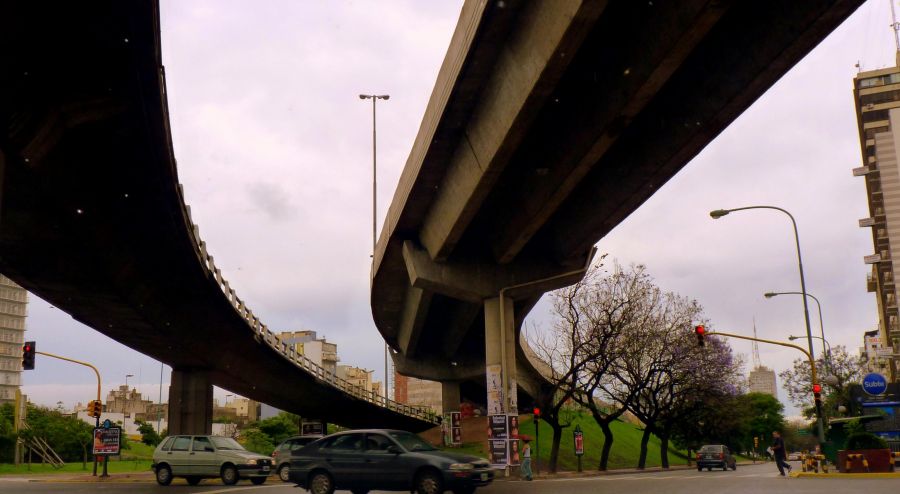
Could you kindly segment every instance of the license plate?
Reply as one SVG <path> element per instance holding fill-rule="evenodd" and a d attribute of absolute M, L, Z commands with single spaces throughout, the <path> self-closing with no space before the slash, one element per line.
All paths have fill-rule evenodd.
<path fill-rule="evenodd" d="M 269 471 L 270 469 L 270 467 L 268 466 L 263 466 L 262 469 L 262 471 Z"/>
<path fill-rule="evenodd" d="M 486 473 L 481 473 L 480 475 L 481 481 L 487 481 L 488 479 L 488 474 Z"/>

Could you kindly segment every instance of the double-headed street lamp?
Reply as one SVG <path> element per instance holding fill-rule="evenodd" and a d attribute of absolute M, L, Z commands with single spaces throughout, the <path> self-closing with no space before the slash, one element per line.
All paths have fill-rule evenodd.
<path fill-rule="evenodd" d="M 831 353 L 831 346 L 829 342 L 823 338 L 818 336 L 813 336 L 813 338 L 822 340 L 824 342 L 823 344 L 823 348 L 826 348 L 826 353 Z M 787 340 L 794 341 L 800 339 L 806 338 L 805 336 L 801 336 L 789 335 Z"/>
<path fill-rule="evenodd" d="M 125 377 L 125 383 L 126 391 L 128 388 L 128 378 L 133 377 L 135 376 L 132 374 L 127 374 Z"/>
<path fill-rule="evenodd" d="M 822 311 L 820 302 L 814 295 L 807 293 L 806 296 L 816 301 L 820 323 L 820 330 L 821 336 L 817 337 L 813 336 L 813 338 L 821 339 L 823 342 L 823 352 L 825 356 L 824 363 L 825 361 L 826 369 L 831 374 L 833 366 L 831 362 L 831 354 L 830 345 L 825 338 Z M 791 295 L 804 295 L 800 292 L 792 292 L 769 292 L 764 294 L 765 299 L 770 299 L 776 296 L 788 294 Z M 798 338 L 791 337 L 789 339 L 796 339 Z"/>
<path fill-rule="evenodd" d="M 808 312 L 807 294 L 803 269 L 801 252 L 798 231 L 796 222 L 793 216 L 786 210 L 779 207 L 764 205 L 757 205 L 744 207 L 728 209 L 722 209 L 714 210 L 709 213 L 713 219 L 718 219 L 733 212 L 752 209 L 770 209 L 779 211 L 787 215 L 791 220 L 794 232 L 800 279 L 805 323 L 810 359 L 813 366 L 815 361 L 811 330 Z M 817 417 L 819 438 L 820 442 L 825 442 L 824 434 L 823 415 L 820 400 L 816 399 L 815 401 Z M 819 383 L 813 382 L 814 389 Z"/>
<path fill-rule="evenodd" d="M 373 192 L 372 199 L 373 203 L 372 216 L 372 259 L 373 267 L 371 275 L 374 276 L 374 256 L 377 244 L 377 152 L 376 129 L 376 103 L 378 99 L 387 100 L 391 97 L 386 94 L 382 95 L 372 94 L 360 94 L 359 97 L 362 100 L 372 99 L 373 133 L 372 145 L 373 147 L 373 173 L 372 188 Z M 387 342 L 385 340 L 384 353 L 384 365 L 385 369 L 384 384 L 384 389 L 385 401 L 388 397 L 388 386 L 389 378 L 388 373 L 389 369 L 388 362 L 388 356 L 389 354 Z"/>

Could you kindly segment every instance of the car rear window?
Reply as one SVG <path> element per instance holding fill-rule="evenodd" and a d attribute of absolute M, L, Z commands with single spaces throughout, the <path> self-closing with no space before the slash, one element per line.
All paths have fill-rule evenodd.
<path fill-rule="evenodd" d="M 707 445 L 702 447 L 700 451 L 701 453 L 716 452 L 721 452 L 722 450 L 722 446 L 720 445 Z"/>
<path fill-rule="evenodd" d="M 174 451 L 188 451 L 191 443 L 191 438 L 188 436 L 177 436 L 171 449 Z"/>

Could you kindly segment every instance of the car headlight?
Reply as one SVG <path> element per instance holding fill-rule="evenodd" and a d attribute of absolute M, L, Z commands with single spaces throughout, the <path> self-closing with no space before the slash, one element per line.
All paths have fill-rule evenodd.
<path fill-rule="evenodd" d="M 454 463 L 449 466 L 450 471 L 468 471 L 474 469 L 474 465 L 470 463 Z"/>
<path fill-rule="evenodd" d="M 247 461 L 248 466 L 249 465 L 256 465 L 258 461 L 259 460 L 253 459 L 251 459 Z"/>

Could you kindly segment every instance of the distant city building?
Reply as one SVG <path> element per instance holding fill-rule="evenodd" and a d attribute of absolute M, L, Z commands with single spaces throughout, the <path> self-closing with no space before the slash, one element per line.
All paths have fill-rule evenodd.
<path fill-rule="evenodd" d="M 394 400 L 405 404 L 429 407 L 435 414 L 442 414 L 442 386 L 440 382 L 424 380 L 406 376 L 395 373 Z"/>
<path fill-rule="evenodd" d="M 867 371 L 881 373 L 888 371 L 889 359 L 892 349 L 884 346 L 884 341 L 881 336 L 879 330 L 873 330 L 864 333 L 864 345 L 860 350 L 860 355 L 865 358 Z"/>
<path fill-rule="evenodd" d="M 897 154 L 900 149 L 900 136 L 895 128 L 900 122 L 900 67 L 859 72 L 853 81 L 862 163 L 852 170 L 854 176 L 863 178 L 866 187 L 869 216 L 859 219 L 859 226 L 872 229 L 873 251 L 864 257 L 864 262 L 872 267 L 867 276 L 867 290 L 876 294 L 879 327 L 878 332 L 883 348 L 900 349 L 900 321 L 898 317 L 898 294 L 894 276 L 898 267 L 892 254 L 892 243 L 900 243 L 900 177 Z M 899 360 L 884 356 L 891 381 L 897 381 Z"/>
<path fill-rule="evenodd" d="M 25 322 L 27 314 L 27 291 L 5 276 L 0 275 L 0 404 L 15 402 L 16 390 L 20 389 L 22 378 L 22 346 L 24 342 Z"/>
<path fill-rule="evenodd" d="M 749 392 L 753 392 L 769 394 L 777 399 L 777 389 L 776 376 L 774 371 L 764 366 L 759 366 L 749 373 Z"/>
<path fill-rule="evenodd" d="M 104 403 L 104 410 L 110 412 L 119 413 L 123 413 L 129 416 L 136 414 L 146 414 L 148 409 L 155 404 L 149 399 L 145 400 L 141 394 L 135 389 L 129 389 L 127 385 L 122 385 L 117 389 L 109 392 Z"/>
<path fill-rule="evenodd" d="M 296 353 L 304 356 L 314 363 L 322 367 L 331 373 L 336 375 L 338 358 L 337 351 L 337 345 L 329 342 L 323 338 L 319 339 L 315 331 L 303 330 L 304 331 L 286 332 L 279 333 L 279 339 L 289 347 L 293 346 Z"/>
<path fill-rule="evenodd" d="M 259 420 L 260 416 L 260 403 L 256 401 L 241 397 L 236 397 L 233 399 L 226 402 L 222 408 L 230 412 L 233 412 L 233 416 L 242 421 L 254 422 Z"/>
<path fill-rule="evenodd" d="M 381 395 L 382 382 L 372 380 L 375 372 L 357 367 L 346 365 L 338 365 L 336 376 L 349 382 L 353 385 L 357 386 L 369 392 L 377 395 Z"/>

